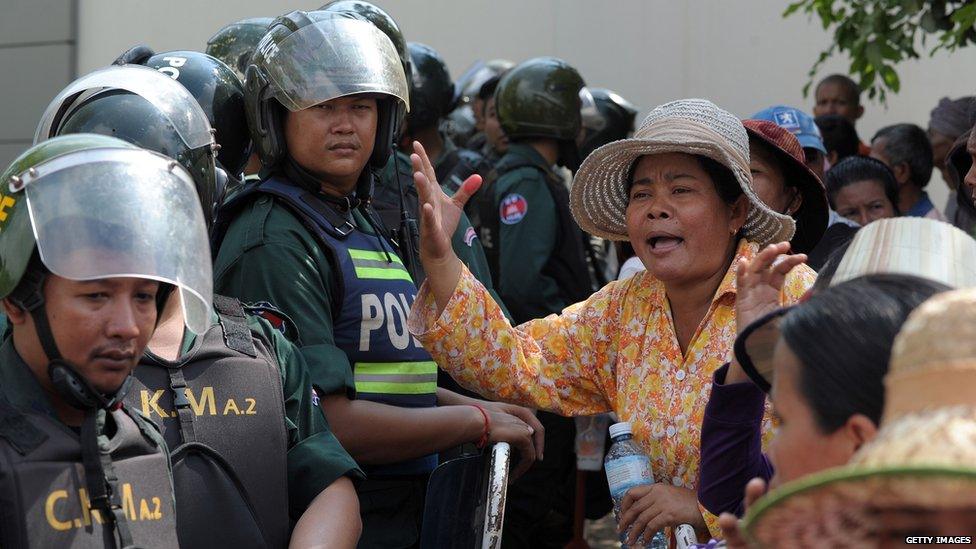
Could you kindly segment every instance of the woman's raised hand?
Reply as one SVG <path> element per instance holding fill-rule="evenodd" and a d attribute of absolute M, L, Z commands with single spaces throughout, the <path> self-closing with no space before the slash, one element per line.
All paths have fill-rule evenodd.
<path fill-rule="evenodd" d="M 456 193 L 450 198 L 443 192 L 436 179 L 435 171 L 422 145 L 414 140 L 411 161 L 414 172 L 414 181 L 418 192 L 421 221 L 420 222 L 420 258 L 427 276 L 431 291 L 440 312 L 446 306 L 457 285 L 461 272 L 461 262 L 453 250 L 451 242 L 466 203 L 481 185 L 481 176 L 473 175 L 467 178 Z"/>
<path fill-rule="evenodd" d="M 750 261 L 743 261 L 738 264 L 736 283 L 737 290 L 736 303 L 736 315 L 737 333 L 740 333 L 753 322 L 780 308 L 780 294 L 785 283 L 786 275 L 795 267 L 805 262 L 808 257 L 804 254 L 787 255 L 790 249 L 788 241 L 776 244 L 771 244 L 761 251 Z M 726 375 L 725 383 L 729 384 L 747 381 L 748 377 L 737 361 L 733 359 Z"/>
<path fill-rule="evenodd" d="M 421 215 L 421 239 L 420 252 L 425 268 L 429 272 L 428 263 L 441 263 L 451 259 L 454 254 L 451 244 L 451 237 L 456 229 L 465 204 L 481 185 L 480 175 L 473 175 L 466 179 L 456 193 L 451 197 L 445 194 L 437 182 L 435 171 L 422 145 L 418 141 L 413 142 L 414 153 L 410 156 L 414 172 L 414 181 L 418 192 Z"/>
<path fill-rule="evenodd" d="M 771 244 L 762 250 L 750 261 L 741 261 L 737 267 L 737 281 L 736 312 L 737 330 L 740 334 L 749 324 L 774 311 L 780 307 L 779 297 L 785 282 L 786 275 L 795 267 L 805 262 L 807 258 L 806 254 L 784 255 L 789 253 L 790 247 L 788 241 L 775 244 Z"/>

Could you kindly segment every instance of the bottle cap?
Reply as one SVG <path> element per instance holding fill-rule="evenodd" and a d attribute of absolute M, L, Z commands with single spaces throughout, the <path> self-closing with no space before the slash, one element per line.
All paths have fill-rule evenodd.
<path fill-rule="evenodd" d="M 609 428 L 609 434 L 612 439 L 624 434 L 632 434 L 632 426 L 630 422 L 621 422 L 613 424 Z"/>

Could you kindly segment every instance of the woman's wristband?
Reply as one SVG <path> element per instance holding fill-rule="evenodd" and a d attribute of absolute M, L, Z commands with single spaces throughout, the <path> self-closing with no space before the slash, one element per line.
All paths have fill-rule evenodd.
<path fill-rule="evenodd" d="M 474 404 L 470 404 L 469 406 L 475 407 L 482 415 L 484 423 L 482 434 L 476 444 L 478 449 L 483 449 L 488 443 L 490 439 L 490 422 L 488 414 L 480 405 Z"/>

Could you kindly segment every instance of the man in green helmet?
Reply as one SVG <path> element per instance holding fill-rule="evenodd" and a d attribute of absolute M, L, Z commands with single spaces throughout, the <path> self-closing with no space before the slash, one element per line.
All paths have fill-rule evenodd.
<path fill-rule="evenodd" d="M 340 442 L 365 469 L 368 478 L 357 486 L 363 523 L 362 547 L 412 547 L 418 543 L 427 477 L 437 462 L 436 453 L 467 443 L 511 442 L 529 464 L 536 456 L 534 415 L 522 408 L 468 399 L 436 387 L 436 364 L 408 333 L 404 321 L 417 290 L 394 241 L 389 238 L 371 205 L 373 170 L 388 164 L 395 124 L 408 105 L 408 92 L 402 64 L 390 40 L 373 25 L 353 14 L 326 12 L 292 12 L 276 20 L 258 47 L 245 76 L 245 98 L 252 137 L 262 160 L 264 179 L 226 205 L 221 213 L 227 222 L 215 262 L 215 285 L 221 292 L 251 301 L 270 300 L 296 322 L 295 338 L 306 361 L 326 415 Z"/>
<path fill-rule="evenodd" d="M 584 85 L 578 72 L 563 61 L 553 58 L 534 58 L 517 65 L 501 79 L 495 92 L 495 106 L 501 126 L 510 142 L 509 148 L 486 181 L 486 188 L 480 192 L 483 198 L 480 225 L 482 241 L 499 294 L 517 323 L 559 312 L 567 306 L 588 297 L 594 288 L 589 274 L 582 243 L 582 234 L 569 213 L 568 191 L 562 178 L 554 168 L 558 165 L 575 170 L 579 162 L 576 140 L 581 130 L 580 93 Z"/>
<path fill-rule="evenodd" d="M 0 346 L 0 502 L 9 512 L 0 514 L 0 546 L 42 548 L 178 547 L 171 471 L 165 443 L 157 427 L 121 403 L 132 384 L 131 374 L 157 325 L 160 308 L 170 294 L 179 293 L 187 311 L 186 328 L 201 332 L 211 298 L 210 261 L 205 222 L 190 175 L 171 159 L 110 137 L 83 134 L 52 139 L 25 151 L 0 177 L 0 298 L 12 329 Z"/>
<path fill-rule="evenodd" d="M 259 540 L 264 547 L 313 547 L 327 538 L 334 547 L 354 547 L 359 537 L 358 499 L 352 481 L 363 477 L 360 469 L 334 438 L 319 408 L 302 355 L 283 335 L 289 328 L 285 316 L 267 303 L 247 305 L 223 296 L 214 296 L 212 309 L 204 313 L 205 330 L 196 335 L 181 329 L 190 312 L 176 294 L 163 301 L 158 328 L 140 362 L 126 404 L 159 423 L 164 438 L 172 451 L 180 544 L 187 547 L 248 546 Z M 179 158 L 207 158 L 213 139 L 204 106 L 178 81 L 161 71 L 132 66 L 113 66 L 79 77 L 54 99 L 42 115 L 38 140 L 53 134 L 96 132 L 110 134 L 144 147 L 162 149 Z M 182 208 L 202 207 L 208 225 L 213 216 L 212 164 L 198 161 L 187 164 L 195 172 L 196 204 L 182 204 Z M 197 71 L 197 86 L 225 96 L 228 83 L 221 71 Z M 213 524 L 234 524 L 232 529 L 214 528 Z M 239 90 L 235 77 L 230 90 Z"/>

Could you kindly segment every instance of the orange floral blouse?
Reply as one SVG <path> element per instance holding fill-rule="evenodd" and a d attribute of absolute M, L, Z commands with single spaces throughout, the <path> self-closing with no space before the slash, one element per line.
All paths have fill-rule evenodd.
<path fill-rule="evenodd" d="M 587 415 L 612 411 L 622 420 L 633 423 L 634 437 L 650 458 L 656 481 L 694 490 L 698 474 L 700 429 L 714 371 L 731 359 L 735 335 L 735 266 L 740 259 L 752 259 L 758 247 L 743 240 L 737 248 L 735 261 L 720 284 L 709 309 L 683 356 L 678 344 L 663 284 L 644 271 L 629 279 L 608 284 L 585 301 L 566 308 L 560 313 L 512 327 L 482 285 L 464 268 L 456 291 L 439 318 L 435 318 L 437 306 L 425 283 L 411 310 L 410 328 L 441 367 L 463 386 L 489 398 L 547 410 L 566 416 Z M 780 300 L 783 305 L 795 303 L 815 281 L 816 274 L 803 264 L 789 273 Z M 706 517 L 714 534 L 714 517 Z"/>

